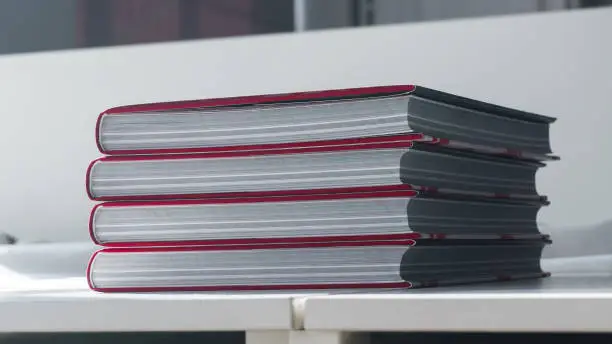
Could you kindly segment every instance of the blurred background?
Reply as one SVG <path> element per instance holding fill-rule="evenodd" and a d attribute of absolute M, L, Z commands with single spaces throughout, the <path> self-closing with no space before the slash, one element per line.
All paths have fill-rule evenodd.
<path fill-rule="evenodd" d="M 551 130 L 553 150 L 563 158 L 537 174 L 539 191 L 549 196 L 553 204 L 540 212 L 541 231 L 552 235 L 555 243 L 546 254 L 548 258 L 608 256 L 598 268 L 612 271 L 612 217 L 609 210 L 612 166 L 605 157 L 612 148 L 609 133 L 612 103 L 612 39 L 612 0 L 147 0 L 0 0 L 0 146 L 5 147 L 0 176 L 0 247 L 22 247 L 29 243 L 88 243 L 87 222 L 92 203 L 85 194 L 84 177 L 88 163 L 99 156 L 93 136 L 96 116 L 109 107 L 136 103 L 389 84 L 414 83 L 478 99 L 559 118 Z M 83 248 L 84 258 L 92 247 Z"/>
<path fill-rule="evenodd" d="M 612 0 L 519 0 L 505 1 L 471 0 L 282 0 L 92 0 L 0 0 L 0 54 L 6 54 L 121 45 L 263 34 L 402 23 L 407 23 L 488 16 L 577 9 L 611 5 Z"/>
<path fill-rule="evenodd" d="M 86 290 L 83 272 L 94 247 L 88 239 L 87 220 L 94 203 L 87 198 L 84 185 L 85 171 L 90 161 L 100 156 L 94 141 L 95 120 L 100 112 L 112 106 L 137 103 L 377 85 L 413 83 L 457 94 L 558 118 L 551 131 L 552 150 L 563 158 L 538 173 L 538 190 L 550 197 L 553 204 L 540 212 L 541 232 L 552 234 L 553 244 L 545 253 L 544 268 L 557 276 L 565 274 L 583 276 L 612 276 L 612 232 L 610 139 L 612 95 L 612 0 L 0 0 L 0 145 L 3 149 L 0 162 L 0 290 Z M 37 338 L 1 337 L 2 343 L 84 342 L 78 333 L 69 339 L 42 334 Z M 152 340 L 140 333 L 120 338 L 129 343 Z M 117 342 L 118 338 L 97 335 L 86 342 Z M 492 342 L 491 338 L 465 338 L 471 343 Z M 592 293 L 610 285 L 589 285 Z M 566 333 L 554 340 L 575 339 Z M 440 334 L 439 342 L 448 342 L 447 334 Z M 507 337 L 508 343 L 526 338 Z M 203 340 L 190 336 L 190 342 Z"/>

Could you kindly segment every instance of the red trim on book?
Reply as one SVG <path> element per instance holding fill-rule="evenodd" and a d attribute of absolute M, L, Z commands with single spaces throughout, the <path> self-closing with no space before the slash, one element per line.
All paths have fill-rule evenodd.
<path fill-rule="evenodd" d="M 109 152 L 104 150 L 101 143 L 100 132 L 101 126 L 101 122 L 105 113 L 103 112 L 98 115 L 95 126 L 95 142 L 98 149 L 102 154 L 108 154 Z"/>
<path fill-rule="evenodd" d="M 88 231 L 90 238 L 94 244 L 98 245 L 102 245 L 98 240 L 96 236 L 95 237 L 94 226 L 94 220 L 95 214 L 98 209 L 105 205 L 102 203 L 97 203 L 91 210 L 89 215 L 88 226 Z"/>
<path fill-rule="evenodd" d="M 270 203 L 285 202 L 320 201 L 329 200 L 371 198 L 400 197 L 414 197 L 418 195 L 418 191 L 410 190 L 384 191 L 345 193 L 313 194 L 293 195 L 286 195 L 266 197 L 248 197 L 207 199 L 185 200 L 153 201 L 114 202 L 100 203 L 94 206 L 91 210 L 88 223 L 88 227 L 90 238 L 95 244 L 105 246 L 141 246 L 152 245 L 157 246 L 164 245 L 157 242 L 150 242 L 106 244 L 100 242 L 95 235 L 94 226 L 94 219 L 96 211 L 102 207 L 124 207 L 147 206 L 176 206 L 191 205 L 224 204 L 255 203 L 270 202 Z M 250 240 L 248 239 L 232 239 L 230 240 L 213 240 L 191 241 L 190 245 L 207 245 L 216 243 L 221 244 L 226 241 L 236 243 L 242 243 L 243 240 Z M 277 240 L 280 242 L 292 242 L 294 238 L 278 238 L 276 239 L 265 239 L 271 242 Z M 311 240 L 319 241 L 316 237 Z"/>
<path fill-rule="evenodd" d="M 95 138 L 99 151 L 104 154 L 119 154 L 118 151 L 107 151 L 102 147 L 100 137 L 100 128 L 103 117 L 107 115 L 128 115 L 134 112 L 151 111 L 165 111 L 179 109 L 196 108 L 217 107 L 267 103 L 293 102 L 313 100 L 314 101 L 327 99 L 385 95 L 414 92 L 416 85 L 390 85 L 388 86 L 381 86 L 315 91 L 246 96 L 204 99 L 200 100 L 191 100 L 129 105 L 110 108 L 99 114 L 96 123 L 96 131 Z M 144 152 L 145 150 L 137 152 Z"/>
<path fill-rule="evenodd" d="M 98 158 L 94 160 L 93 160 L 88 166 L 86 170 L 85 181 L 86 193 L 90 200 L 95 200 L 95 198 L 91 191 L 91 173 L 93 168 L 96 163 L 102 159 L 103 158 Z"/>
<path fill-rule="evenodd" d="M 412 185 L 406 184 L 399 184 L 397 185 L 385 185 L 375 186 L 353 187 L 334 188 L 312 189 L 290 190 L 280 190 L 253 192 L 227 192 L 211 193 L 189 194 L 146 195 L 120 196 L 107 196 L 90 198 L 95 201 L 154 201 L 177 200 L 177 199 L 186 200 L 217 198 L 219 199 L 243 197 L 265 197 L 288 196 L 334 194 L 343 193 L 347 194 L 365 192 L 378 192 L 391 191 L 414 190 Z"/>
<path fill-rule="evenodd" d="M 321 248 L 332 247 L 352 247 L 375 246 L 413 246 L 416 242 L 413 240 L 388 240 L 386 241 L 358 241 L 336 242 L 308 243 L 276 244 L 246 245 L 235 245 L 219 247 L 217 246 L 189 246 L 155 247 L 105 248 L 94 252 L 88 263 L 86 271 L 88 285 L 92 290 L 101 291 L 130 291 L 134 292 L 139 291 L 160 291 L 187 290 L 183 288 L 176 289 L 168 288 L 96 288 L 93 284 L 91 276 L 94 261 L 99 254 L 104 253 L 111 253 L 115 252 L 119 253 L 142 252 L 177 252 L 210 251 L 246 250 L 277 249 Z M 196 291 L 231 290 L 252 290 L 250 289 L 234 289 L 235 286 L 226 286 L 230 289 L 214 289 L 220 287 L 210 287 L 202 286 L 192 290 Z M 285 286 L 289 289 L 302 289 L 311 285 L 294 285 L 292 286 Z M 251 289 L 254 290 L 271 290 L 278 289 L 273 286 L 260 286 L 264 288 L 270 287 L 272 289 Z M 335 289 L 350 288 L 349 284 L 339 286 Z M 377 284 L 371 288 L 384 288 Z M 361 288 L 361 284 L 355 284 L 355 288 Z M 258 288 L 256 285 L 251 287 Z"/>
<path fill-rule="evenodd" d="M 406 133 L 406 134 L 340 139 L 331 140 L 309 141 L 294 142 L 267 144 L 239 145 L 216 147 L 175 148 L 161 149 L 147 149 L 125 150 L 108 150 L 104 153 L 111 155 L 133 155 L 182 154 L 200 153 L 204 154 L 223 153 L 230 154 L 233 152 L 257 152 L 260 154 L 271 154 L 268 152 L 278 152 L 283 155 L 282 150 L 302 149 L 316 147 L 350 146 L 379 143 L 405 142 L 420 141 L 424 139 L 425 135 L 421 133 Z"/>
<path fill-rule="evenodd" d="M 95 206 L 94 209 L 101 207 L 120 207 L 143 206 L 172 206 L 195 205 L 220 204 L 251 203 L 301 202 L 347 199 L 380 198 L 415 197 L 420 192 L 410 189 L 406 190 L 392 190 L 394 191 L 375 190 L 368 192 L 342 193 L 314 194 L 292 195 L 285 195 L 266 197 L 260 197 L 256 196 L 250 197 L 228 198 L 215 198 L 191 200 L 148 201 L 144 202 L 135 201 L 129 202 L 113 202 L 101 203 Z"/>
<path fill-rule="evenodd" d="M 97 256 L 101 251 L 102 250 L 99 250 L 94 252 L 88 262 L 86 269 L 86 278 L 88 285 L 90 289 L 95 290 L 95 286 L 93 284 L 92 277 L 91 279 L 92 266 Z"/>
<path fill-rule="evenodd" d="M 120 200 L 145 200 L 164 199 L 187 198 L 200 198 L 225 196 L 232 197 L 245 194 L 243 193 L 232 193 L 181 195 L 152 195 L 138 196 L 108 197 L 95 197 L 91 192 L 91 173 L 95 164 L 99 162 L 132 161 L 149 161 L 216 158 L 231 158 L 255 156 L 293 154 L 316 153 L 374 149 L 397 148 L 403 148 L 410 149 L 413 145 L 413 136 L 408 135 L 406 136 L 401 136 L 398 142 L 398 136 L 388 137 L 384 140 L 377 138 L 373 140 L 363 140 L 364 144 L 346 145 L 337 144 L 337 141 L 327 141 L 326 146 L 316 142 L 309 142 L 302 144 L 298 147 L 287 149 L 281 149 L 261 151 L 222 152 L 199 154 L 193 154 L 187 155 L 183 154 L 124 156 L 109 156 L 101 157 L 92 161 L 89 165 L 86 172 L 86 190 L 88 195 L 91 200 L 105 201 Z M 297 192 L 283 191 L 257 192 L 251 195 L 269 196 L 280 195 L 285 193 L 292 194 L 301 194 L 305 193 L 299 190 Z M 366 188 L 339 188 L 331 192 L 341 192 L 346 189 L 350 192 L 365 191 L 370 191 L 371 187 Z M 395 185 L 391 190 L 399 189 Z M 406 141 L 400 141 L 403 137 Z"/>
<path fill-rule="evenodd" d="M 416 136 L 406 135 L 405 140 L 395 139 L 399 136 L 388 137 L 384 140 L 377 138 L 374 140 L 363 139 L 360 143 L 350 145 L 339 143 L 336 141 L 314 142 L 307 142 L 296 144 L 296 146 L 291 148 L 243 151 L 228 151 L 192 154 L 141 155 L 119 156 L 107 156 L 96 159 L 98 161 L 146 161 L 169 160 L 194 159 L 225 158 L 235 158 L 255 156 L 319 153 L 342 151 L 362 150 L 392 148 L 409 148 L 413 147 Z"/>
<path fill-rule="evenodd" d="M 352 241 L 316 242 L 308 242 L 286 243 L 272 244 L 268 243 L 260 244 L 250 244 L 217 246 L 176 246 L 173 242 L 171 246 L 147 247 L 114 247 L 104 248 L 99 251 L 101 253 L 126 253 L 149 252 L 182 252 L 205 251 L 229 251 L 252 250 L 294 249 L 311 248 L 351 247 L 391 246 L 414 246 L 417 242 L 411 239 L 391 240 L 368 240 Z M 350 236 L 345 236 L 345 238 L 350 238 Z M 342 238 L 340 235 L 336 238 Z"/>
<path fill-rule="evenodd" d="M 385 289 L 412 288 L 411 282 L 384 282 L 382 283 L 352 283 L 318 284 L 296 284 L 274 285 L 246 285 L 240 286 L 236 285 L 214 286 L 167 287 L 138 287 L 116 288 L 96 288 L 90 283 L 91 290 L 110 293 L 113 292 L 180 292 L 178 291 L 191 292 L 234 291 L 259 291 L 290 290 L 327 290 L 350 289 Z"/>
<path fill-rule="evenodd" d="M 96 244 L 109 248 L 135 248 L 183 246 L 203 247 L 216 245 L 220 249 L 225 246 L 262 245 L 281 245 L 329 243 L 356 242 L 367 240 L 368 241 L 384 241 L 415 240 L 423 238 L 423 235 L 419 233 L 398 233 L 396 234 L 376 234 L 354 235 L 324 236 L 301 237 L 257 238 L 225 239 L 197 240 L 167 241 L 127 242 L 101 243 L 96 242 Z"/>

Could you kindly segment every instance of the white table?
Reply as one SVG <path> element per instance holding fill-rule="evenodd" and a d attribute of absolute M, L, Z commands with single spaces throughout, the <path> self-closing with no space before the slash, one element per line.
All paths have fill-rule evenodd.
<path fill-rule="evenodd" d="M 561 275 L 544 280 L 408 291 L 367 294 L 315 295 L 298 295 L 134 294 L 101 294 L 83 290 L 47 292 L 32 291 L 3 293 L 0 297 L 0 332 L 77 332 L 163 331 L 247 331 L 247 343 L 282 343 L 317 344 L 354 342 L 360 333 L 385 331 L 522 332 L 612 332 L 612 279 L 608 276 L 565 276 Z"/>
<path fill-rule="evenodd" d="M 612 279 L 609 275 L 585 276 L 559 274 L 549 279 L 533 281 L 524 281 L 422 290 L 394 293 L 316 296 L 295 300 L 300 306 L 296 322 L 308 332 L 319 333 L 321 343 L 341 343 L 348 333 L 395 331 L 402 332 L 428 331 L 465 332 L 612 332 Z"/>
<path fill-rule="evenodd" d="M 0 247 L 0 333 L 81 332 L 115 332 L 128 331 L 133 332 L 156 331 L 184 332 L 191 331 L 245 331 L 248 343 L 283 344 L 287 342 L 289 331 L 293 329 L 292 294 L 268 295 L 245 294 L 239 295 L 207 294 L 186 293 L 182 294 L 105 294 L 89 291 L 84 274 L 87 261 L 96 247 L 89 243 L 56 243 L 52 244 L 21 245 Z"/>
<path fill-rule="evenodd" d="M 196 294 L 164 295 L 157 294 L 153 295 L 135 294 L 109 295 L 85 291 L 65 291 L 52 293 L 11 293 L 0 296 L 0 333 L 49 332 L 74 332 L 169 331 L 173 332 L 188 331 L 246 331 L 248 343 L 286 343 L 287 334 L 292 328 L 292 297 L 288 295 L 200 295 Z"/>
<path fill-rule="evenodd" d="M 16 252 L 1 254 L 0 295 L 0 333 L 162 331 L 178 332 L 195 331 L 246 331 L 247 344 L 331 344 L 367 342 L 366 332 L 396 331 L 401 332 L 427 331 L 462 332 L 470 331 L 485 332 L 612 332 L 612 256 L 548 260 L 544 267 L 555 274 L 550 279 L 380 293 L 327 295 L 323 294 L 230 295 L 218 294 L 103 294 L 89 291 L 78 264 L 73 268 L 58 271 L 55 275 L 46 273 L 52 267 L 66 267 L 75 259 L 71 256 L 46 255 L 20 249 L 21 255 Z M 84 247 L 79 256 L 88 257 L 90 248 Z M 54 263 L 43 257 L 55 257 Z M 58 252 L 68 252 L 65 246 Z"/>

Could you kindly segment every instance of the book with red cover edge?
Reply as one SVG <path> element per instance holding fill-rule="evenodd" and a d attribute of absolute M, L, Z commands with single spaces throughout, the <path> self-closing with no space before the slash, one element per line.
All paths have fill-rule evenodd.
<path fill-rule="evenodd" d="M 367 192 L 412 190 L 430 193 L 444 193 L 444 190 L 440 190 L 436 187 L 407 184 L 395 185 L 334 188 L 299 190 L 287 190 L 252 192 L 232 192 L 197 194 L 148 195 L 113 197 L 96 197 L 91 193 L 90 182 L 92 168 L 96 163 L 106 161 L 148 161 L 186 159 L 244 157 L 270 155 L 295 154 L 374 149 L 399 148 L 412 148 L 418 140 L 414 138 L 421 138 L 420 134 L 411 135 L 379 137 L 345 140 L 336 140 L 302 143 L 291 148 L 242 151 L 231 151 L 190 154 L 133 155 L 129 156 L 106 156 L 93 160 L 89 165 L 86 171 L 86 191 L 89 198 L 95 201 L 127 201 L 177 199 L 228 198 L 250 196 L 262 197 L 294 195 Z M 477 197 L 512 199 L 514 195 L 502 194 L 477 195 Z M 544 204 L 548 204 L 547 198 L 543 195 L 538 202 Z M 437 141 L 432 144 L 446 145 L 446 141 Z"/>
<path fill-rule="evenodd" d="M 415 240 L 408 240 L 374 241 L 356 241 L 334 242 L 278 244 L 246 245 L 212 246 L 197 247 L 199 246 L 150 247 L 104 248 L 95 252 L 92 256 L 88 264 L 86 273 L 89 286 L 92 290 L 100 292 L 157 292 L 180 291 L 255 291 L 278 290 L 290 290 L 303 289 L 307 290 L 328 289 L 348 289 L 361 288 L 365 289 L 380 288 L 410 288 L 411 284 L 407 282 L 389 283 L 372 283 L 368 284 L 358 283 L 350 284 L 346 283 L 340 284 L 318 284 L 282 285 L 216 286 L 172 287 L 138 287 L 116 288 L 100 288 L 95 286 L 91 278 L 93 263 L 98 254 L 118 252 L 124 253 L 147 252 L 174 252 L 197 251 L 214 251 L 251 250 L 258 249 L 262 250 L 275 249 L 323 248 L 330 247 L 349 247 L 372 246 L 395 246 L 402 245 L 407 247 L 415 245 Z"/>
<path fill-rule="evenodd" d="M 93 264 L 97 256 L 104 253 L 118 253 L 161 252 L 165 253 L 178 252 L 211 251 L 273 250 L 278 249 L 320 248 L 405 246 L 407 248 L 420 244 L 438 246 L 429 240 L 398 239 L 400 240 L 372 240 L 301 243 L 247 245 L 209 246 L 183 246 L 161 247 L 122 247 L 104 248 L 95 252 L 89 260 L 86 271 L 88 285 L 93 291 L 110 293 L 149 292 L 211 292 L 258 291 L 308 290 L 313 291 L 319 290 L 382 289 L 404 289 L 488 282 L 538 278 L 551 276 L 549 272 L 542 272 L 510 275 L 504 274 L 489 276 L 478 279 L 431 280 L 415 283 L 407 281 L 397 282 L 363 283 L 330 283 L 296 284 L 244 285 L 189 286 L 168 287 L 164 286 L 118 287 L 107 288 L 95 286 L 92 279 Z M 486 245 L 500 244 L 499 240 L 481 241 Z M 508 242 L 529 242 L 533 244 L 538 241 L 509 239 Z M 540 241 L 543 246 L 550 243 L 545 239 Z"/>
<path fill-rule="evenodd" d="M 496 113 L 513 118 L 546 123 L 553 123 L 556 119 L 554 118 L 509 108 L 439 91 L 420 86 L 407 84 L 401 85 L 378 86 L 273 94 L 218 98 L 139 104 L 114 107 L 106 110 L 98 115 L 95 130 L 95 139 L 98 149 L 102 154 L 113 155 L 170 154 L 200 153 L 289 148 L 299 146 L 301 143 L 289 143 L 246 145 L 237 145 L 222 147 L 208 147 L 124 150 L 105 150 L 101 143 L 100 136 L 101 122 L 106 115 L 129 115 L 133 113 L 148 111 L 162 111 L 196 109 L 232 107 L 238 106 L 272 104 L 294 103 L 331 100 L 354 99 L 405 94 L 413 94 L 417 96 L 422 96 L 435 101 L 451 103 L 458 106 L 478 111 Z M 516 157 L 541 161 L 548 160 L 559 160 L 557 156 L 518 151 L 502 147 L 481 147 L 467 143 L 453 141 L 443 138 L 435 138 L 429 137 L 423 140 L 446 144 L 453 143 L 458 148 L 481 150 L 493 154 L 509 155 Z M 347 139 L 347 142 L 358 140 L 362 138 Z M 427 136 L 422 134 L 416 133 L 414 135 Z"/>
<path fill-rule="evenodd" d="M 259 95 L 203 99 L 129 105 L 110 108 L 99 114 L 95 129 L 95 136 L 97 147 L 101 153 L 110 155 L 117 154 L 146 154 L 204 152 L 210 151 L 210 148 L 194 149 L 162 150 L 146 151 L 142 150 L 130 151 L 106 151 L 100 143 L 100 127 L 103 117 L 108 114 L 117 115 L 128 115 L 135 112 L 152 111 L 160 111 L 201 108 L 213 108 L 244 105 L 271 104 L 324 100 L 342 99 L 400 94 L 412 92 L 417 88 L 413 85 L 396 85 L 394 86 L 384 86 L 353 88 L 330 90 L 313 91 Z M 247 147 L 237 147 L 229 150 L 242 150 Z"/>
<path fill-rule="evenodd" d="M 183 246 L 207 246 L 284 244 L 315 243 L 373 240 L 415 240 L 419 239 L 444 240 L 452 239 L 463 240 L 493 239 L 506 240 L 547 240 L 551 237 L 547 234 L 515 234 L 511 233 L 491 234 L 469 234 L 423 233 L 414 232 L 383 234 L 339 235 L 310 236 L 306 237 L 286 237 L 235 239 L 188 240 L 176 241 L 132 241 L 105 243 L 99 241 L 94 231 L 94 219 L 97 210 L 102 207 L 120 207 L 125 208 L 142 206 L 163 208 L 167 206 L 200 205 L 255 203 L 299 202 L 308 201 L 345 200 L 369 198 L 373 199 L 390 197 L 397 198 L 408 198 L 419 197 L 419 192 L 412 190 L 404 190 L 402 191 L 391 191 L 363 192 L 343 194 L 313 194 L 289 196 L 257 197 L 226 198 L 212 199 L 129 202 L 108 202 L 96 204 L 90 212 L 89 221 L 89 234 L 92 241 L 97 245 L 107 247 L 160 247 Z"/>

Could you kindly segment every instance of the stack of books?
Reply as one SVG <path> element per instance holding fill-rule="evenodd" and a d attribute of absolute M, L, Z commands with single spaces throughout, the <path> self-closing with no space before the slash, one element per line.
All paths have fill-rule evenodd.
<path fill-rule="evenodd" d="M 96 143 L 105 156 L 92 162 L 87 171 L 87 191 L 91 199 L 100 202 L 92 210 L 89 227 L 93 242 L 106 247 L 93 255 L 87 274 L 91 288 L 102 292 L 163 291 L 363 290 L 420 287 L 548 276 L 540 267 L 541 249 L 552 241 L 538 230 L 537 212 L 550 201 L 537 192 L 535 174 L 547 161 L 559 159 L 550 151 L 549 130 L 552 118 L 503 107 L 418 86 L 402 85 L 133 105 L 109 109 L 100 115 L 96 129 Z"/>

